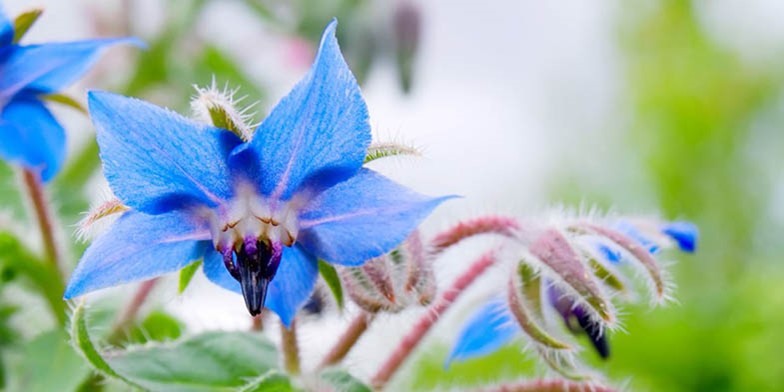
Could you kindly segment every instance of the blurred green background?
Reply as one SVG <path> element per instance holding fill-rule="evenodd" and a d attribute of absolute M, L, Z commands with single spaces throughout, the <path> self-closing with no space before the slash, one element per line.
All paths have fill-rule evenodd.
<path fill-rule="evenodd" d="M 708 20 L 705 2 L 662 0 L 631 4 L 610 2 L 611 16 L 601 19 L 610 33 L 618 105 L 607 112 L 612 119 L 591 132 L 570 127 L 551 133 L 542 127 L 505 129 L 510 135 L 521 134 L 550 141 L 509 138 L 511 146 L 544 144 L 542 164 L 514 168 L 487 181 L 508 184 L 533 176 L 541 195 L 532 198 L 530 189 L 494 187 L 513 202 L 532 202 L 524 211 L 548 202 L 585 203 L 622 212 L 660 212 L 663 217 L 693 220 L 701 229 L 699 249 L 695 256 L 680 256 L 670 270 L 677 285 L 677 303 L 653 311 L 643 304 L 625 308 L 625 332 L 611 335 L 612 356 L 606 363 L 586 355 L 614 381 L 627 381 L 630 390 L 669 391 L 774 391 L 784 389 L 784 326 L 784 270 L 781 259 L 784 212 L 782 165 L 784 110 L 783 94 L 784 37 L 766 37 L 778 45 L 760 46 L 763 56 L 750 56 L 718 38 L 738 32 L 717 33 Z M 391 84 L 377 82 L 368 88 L 371 109 L 386 114 L 378 90 L 388 89 L 398 102 L 414 102 L 397 110 L 441 113 L 438 107 L 421 107 L 432 73 L 420 72 L 439 52 L 441 24 L 434 23 L 455 14 L 471 14 L 471 7 L 486 7 L 467 29 L 480 29 L 495 22 L 487 16 L 507 14 L 511 2 L 428 4 L 404 1 L 377 2 L 350 0 L 275 2 L 258 0 L 225 1 L 157 1 L 160 25 L 150 30 L 139 26 L 140 6 L 133 1 L 73 3 L 81 15 L 91 16 L 86 30 L 106 35 L 139 35 L 149 43 L 148 51 L 123 53 L 127 74 L 121 76 L 99 68 L 86 84 L 141 97 L 186 113 L 193 84 L 209 85 L 213 77 L 221 84 L 240 87 L 248 102 L 258 101 L 257 111 L 265 114 L 286 87 L 276 86 L 203 31 L 203 24 L 213 22 L 223 6 L 240 7 L 268 36 L 306 59 L 304 66 L 293 61 L 292 67 L 304 70 L 323 26 L 335 15 L 340 19 L 339 40 L 351 66 L 361 83 L 373 77 L 373 69 L 389 69 Z M 36 268 L 37 256 L 17 243 L 16 235 L 31 228 L 12 167 L 0 163 L 0 209 L 6 212 L 0 225 L 8 234 L 0 239 L 2 283 L 0 290 L 0 347 L 6 371 L 0 373 L 33 390 L 46 390 L 55 379 L 65 391 L 82 384 L 86 374 L 56 326 L 66 322 L 40 310 L 50 308 L 63 315 L 64 304 L 58 303 L 60 286 L 48 284 L 51 272 Z M 404 385 L 420 391 L 515 378 L 537 372 L 533 355 L 512 346 L 485 358 L 443 367 L 448 342 L 431 339 L 406 369 L 411 377 Z M 69 233 L 95 198 L 95 178 L 100 176 L 96 144 L 86 137 L 74 145 L 68 166 L 49 187 L 61 217 L 73 261 L 85 247 Z M 131 334 L 130 341 L 178 337 L 188 325 L 158 309 L 147 317 L 143 331 L 161 331 L 159 335 Z M 449 146 L 450 129 L 423 137 L 430 143 L 448 145 L 441 150 L 435 147 L 432 173 L 450 171 L 449 161 L 438 161 L 442 150 L 460 157 L 462 146 Z M 557 99 L 544 98 L 538 109 L 567 117 L 575 107 Z M 505 37 L 501 47 L 510 52 L 526 50 L 516 41 L 536 41 L 537 37 Z M 55 346 L 69 368 L 38 360 Z M 496 129 L 471 129 L 473 144 Z M 465 80 L 501 70 L 479 69 L 464 75 Z M 16 10 L 39 4 L 23 1 L 5 5 Z M 112 312 L 93 320 L 109 329 Z M 47 34 L 66 40 L 73 37 L 52 28 Z M 478 199 L 487 194 L 468 190 L 459 192 Z M 493 116 L 479 104 L 474 116 Z M 75 128 L 90 129 L 85 120 L 74 120 Z M 518 74 L 500 75 L 514 84 Z M 758 42 L 750 39 L 738 45 L 755 46 Z M 415 121 L 391 127 L 411 128 Z M 43 302 L 31 293 L 45 292 Z M 419 130 L 409 130 L 415 141 Z M 475 55 L 467 45 L 465 56 Z M 69 128 L 70 133 L 90 133 Z M 44 373 L 48 380 L 34 379 Z"/>

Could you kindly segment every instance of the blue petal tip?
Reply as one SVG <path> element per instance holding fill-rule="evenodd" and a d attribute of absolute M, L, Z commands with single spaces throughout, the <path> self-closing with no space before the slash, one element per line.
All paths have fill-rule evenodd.
<path fill-rule="evenodd" d="M 661 231 L 675 241 L 680 249 L 685 252 L 692 253 L 696 252 L 698 237 L 699 239 L 699 231 L 696 225 L 690 222 L 682 221 L 674 221 L 663 226 Z"/>

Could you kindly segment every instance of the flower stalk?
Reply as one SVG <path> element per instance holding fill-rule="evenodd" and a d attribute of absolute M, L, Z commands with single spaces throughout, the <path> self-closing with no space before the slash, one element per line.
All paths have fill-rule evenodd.
<path fill-rule="evenodd" d="M 46 259 L 58 273 L 58 276 L 62 277 L 60 255 L 56 241 L 54 231 L 54 217 L 48 202 L 40 175 L 28 169 L 23 169 L 22 175 L 24 184 L 28 194 L 38 226 L 40 231 L 44 249 L 44 255 Z"/>
<path fill-rule="evenodd" d="M 489 251 L 483 255 L 471 265 L 467 271 L 457 278 L 450 288 L 446 290 L 438 301 L 430 307 L 403 339 L 401 343 L 386 360 L 373 377 L 371 381 L 372 386 L 378 390 L 382 389 L 414 350 L 439 318 L 446 312 L 459 296 L 468 287 L 480 276 L 492 266 L 496 261 L 495 251 Z"/>
<path fill-rule="evenodd" d="M 324 358 L 318 368 L 323 368 L 340 363 L 345 357 L 355 345 L 359 339 L 367 330 L 375 315 L 363 311 L 357 315 L 336 343 Z"/>
<path fill-rule="evenodd" d="M 123 334 L 131 323 L 136 319 L 139 311 L 151 293 L 158 281 L 158 277 L 144 282 L 140 285 L 133 297 L 124 311 L 114 324 L 109 335 L 108 341 L 112 343 L 118 343 L 121 339 Z"/>
<path fill-rule="evenodd" d="M 284 359 L 284 369 L 291 375 L 297 375 L 301 373 L 298 343 L 296 332 L 296 318 L 290 322 L 292 323 L 288 329 L 285 325 L 281 324 L 281 337 L 282 351 Z"/>

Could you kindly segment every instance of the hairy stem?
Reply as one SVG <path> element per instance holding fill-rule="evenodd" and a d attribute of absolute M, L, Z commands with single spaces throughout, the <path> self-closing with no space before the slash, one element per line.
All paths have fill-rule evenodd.
<path fill-rule="evenodd" d="M 343 360 L 348 353 L 350 351 L 367 329 L 373 318 L 373 315 L 362 311 L 351 323 L 343 334 L 322 361 L 319 367 L 324 368 L 338 363 Z"/>
<path fill-rule="evenodd" d="M 54 234 L 54 218 L 51 210 L 44 190 L 42 181 L 39 174 L 25 168 L 22 175 L 24 183 L 28 193 L 41 234 L 46 260 L 51 263 L 55 269 L 62 276 L 60 256 Z"/>
<path fill-rule="evenodd" d="M 289 374 L 294 375 L 298 375 L 300 372 L 300 365 L 299 352 L 296 333 L 296 320 L 292 320 L 290 328 L 286 328 L 285 325 L 281 324 L 281 332 L 282 350 L 284 358 L 284 367 Z"/>
<path fill-rule="evenodd" d="M 158 277 L 144 282 L 140 285 L 131 301 L 130 301 L 120 317 L 117 319 L 112 328 L 108 340 L 111 343 L 118 343 L 123 337 L 123 335 L 128 327 L 136 318 L 137 314 L 158 281 Z"/>
<path fill-rule="evenodd" d="M 614 392 L 615 389 L 597 384 L 589 383 L 581 383 L 559 379 L 552 379 L 550 380 L 531 380 L 498 385 L 496 386 L 479 389 L 483 392 L 590 392 Z"/>
<path fill-rule="evenodd" d="M 494 250 L 484 254 L 470 266 L 468 270 L 458 277 L 449 289 L 444 292 L 439 300 L 429 308 L 404 338 L 400 344 L 387 359 L 370 381 L 373 387 L 379 390 L 383 388 L 403 363 L 410 355 L 434 324 L 454 302 L 463 291 L 468 287 L 491 266 L 496 262 Z"/>

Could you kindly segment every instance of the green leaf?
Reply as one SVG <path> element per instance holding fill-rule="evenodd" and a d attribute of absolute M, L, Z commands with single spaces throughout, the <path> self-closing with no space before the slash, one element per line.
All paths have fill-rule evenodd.
<path fill-rule="evenodd" d="M 30 391 L 73 391 L 89 373 L 89 369 L 84 363 L 68 342 L 66 332 L 59 329 L 40 334 L 21 348 L 21 356 L 13 366 L 14 373 L 9 376 L 9 390 Z"/>
<path fill-rule="evenodd" d="M 274 345 L 265 339 L 262 335 L 243 332 L 209 332 L 170 343 L 156 344 L 148 343 L 142 346 L 136 346 L 120 351 L 113 350 L 109 355 L 102 355 L 90 339 L 84 319 L 84 309 L 81 304 L 75 311 L 72 333 L 72 338 L 88 360 L 96 369 L 109 375 L 146 390 L 189 391 L 234 391 L 246 385 L 249 381 L 278 368 L 277 352 Z M 283 382 L 276 381 L 277 385 Z"/>
<path fill-rule="evenodd" d="M 72 342 L 76 348 L 93 368 L 104 375 L 121 380 L 131 385 L 139 387 L 137 385 L 116 373 L 104 359 L 90 338 L 85 319 L 85 309 L 84 302 L 80 302 L 78 306 L 76 307 L 72 316 L 70 333 Z"/>
<path fill-rule="evenodd" d="M 128 338 L 128 342 L 139 343 L 170 341 L 178 338 L 182 335 L 183 327 L 179 320 L 168 314 L 161 311 L 153 311 L 138 325 L 131 329 Z"/>
<path fill-rule="evenodd" d="M 0 270 L 3 275 L 10 275 L 22 277 L 46 300 L 55 317 L 61 325 L 65 325 L 66 318 L 65 303 L 61 297 L 65 289 L 59 272 L 53 264 L 44 262 L 34 255 L 12 234 L 5 232 L 0 232 Z"/>
<path fill-rule="evenodd" d="M 318 266 L 320 274 L 326 283 L 334 297 L 337 303 L 339 309 L 342 309 L 344 305 L 344 297 L 342 285 L 335 267 L 323 260 L 319 259 Z"/>
<path fill-rule="evenodd" d="M 335 391 L 350 392 L 372 392 L 371 388 L 355 378 L 347 372 L 342 370 L 332 369 L 321 373 L 320 378 L 329 385 L 333 387 Z"/>
<path fill-rule="evenodd" d="M 187 267 L 182 268 L 179 275 L 178 292 L 180 295 L 184 292 L 191 281 L 196 272 L 201 266 L 203 262 L 200 260 L 185 266 Z"/>
<path fill-rule="evenodd" d="M 34 8 L 19 15 L 15 18 L 14 23 L 14 32 L 13 43 L 18 43 L 21 39 L 43 13 L 43 9 L 39 8 Z"/>
<path fill-rule="evenodd" d="M 289 377 L 274 370 L 272 370 L 247 384 L 238 390 L 238 392 L 293 392 L 297 390 L 292 385 Z"/>

